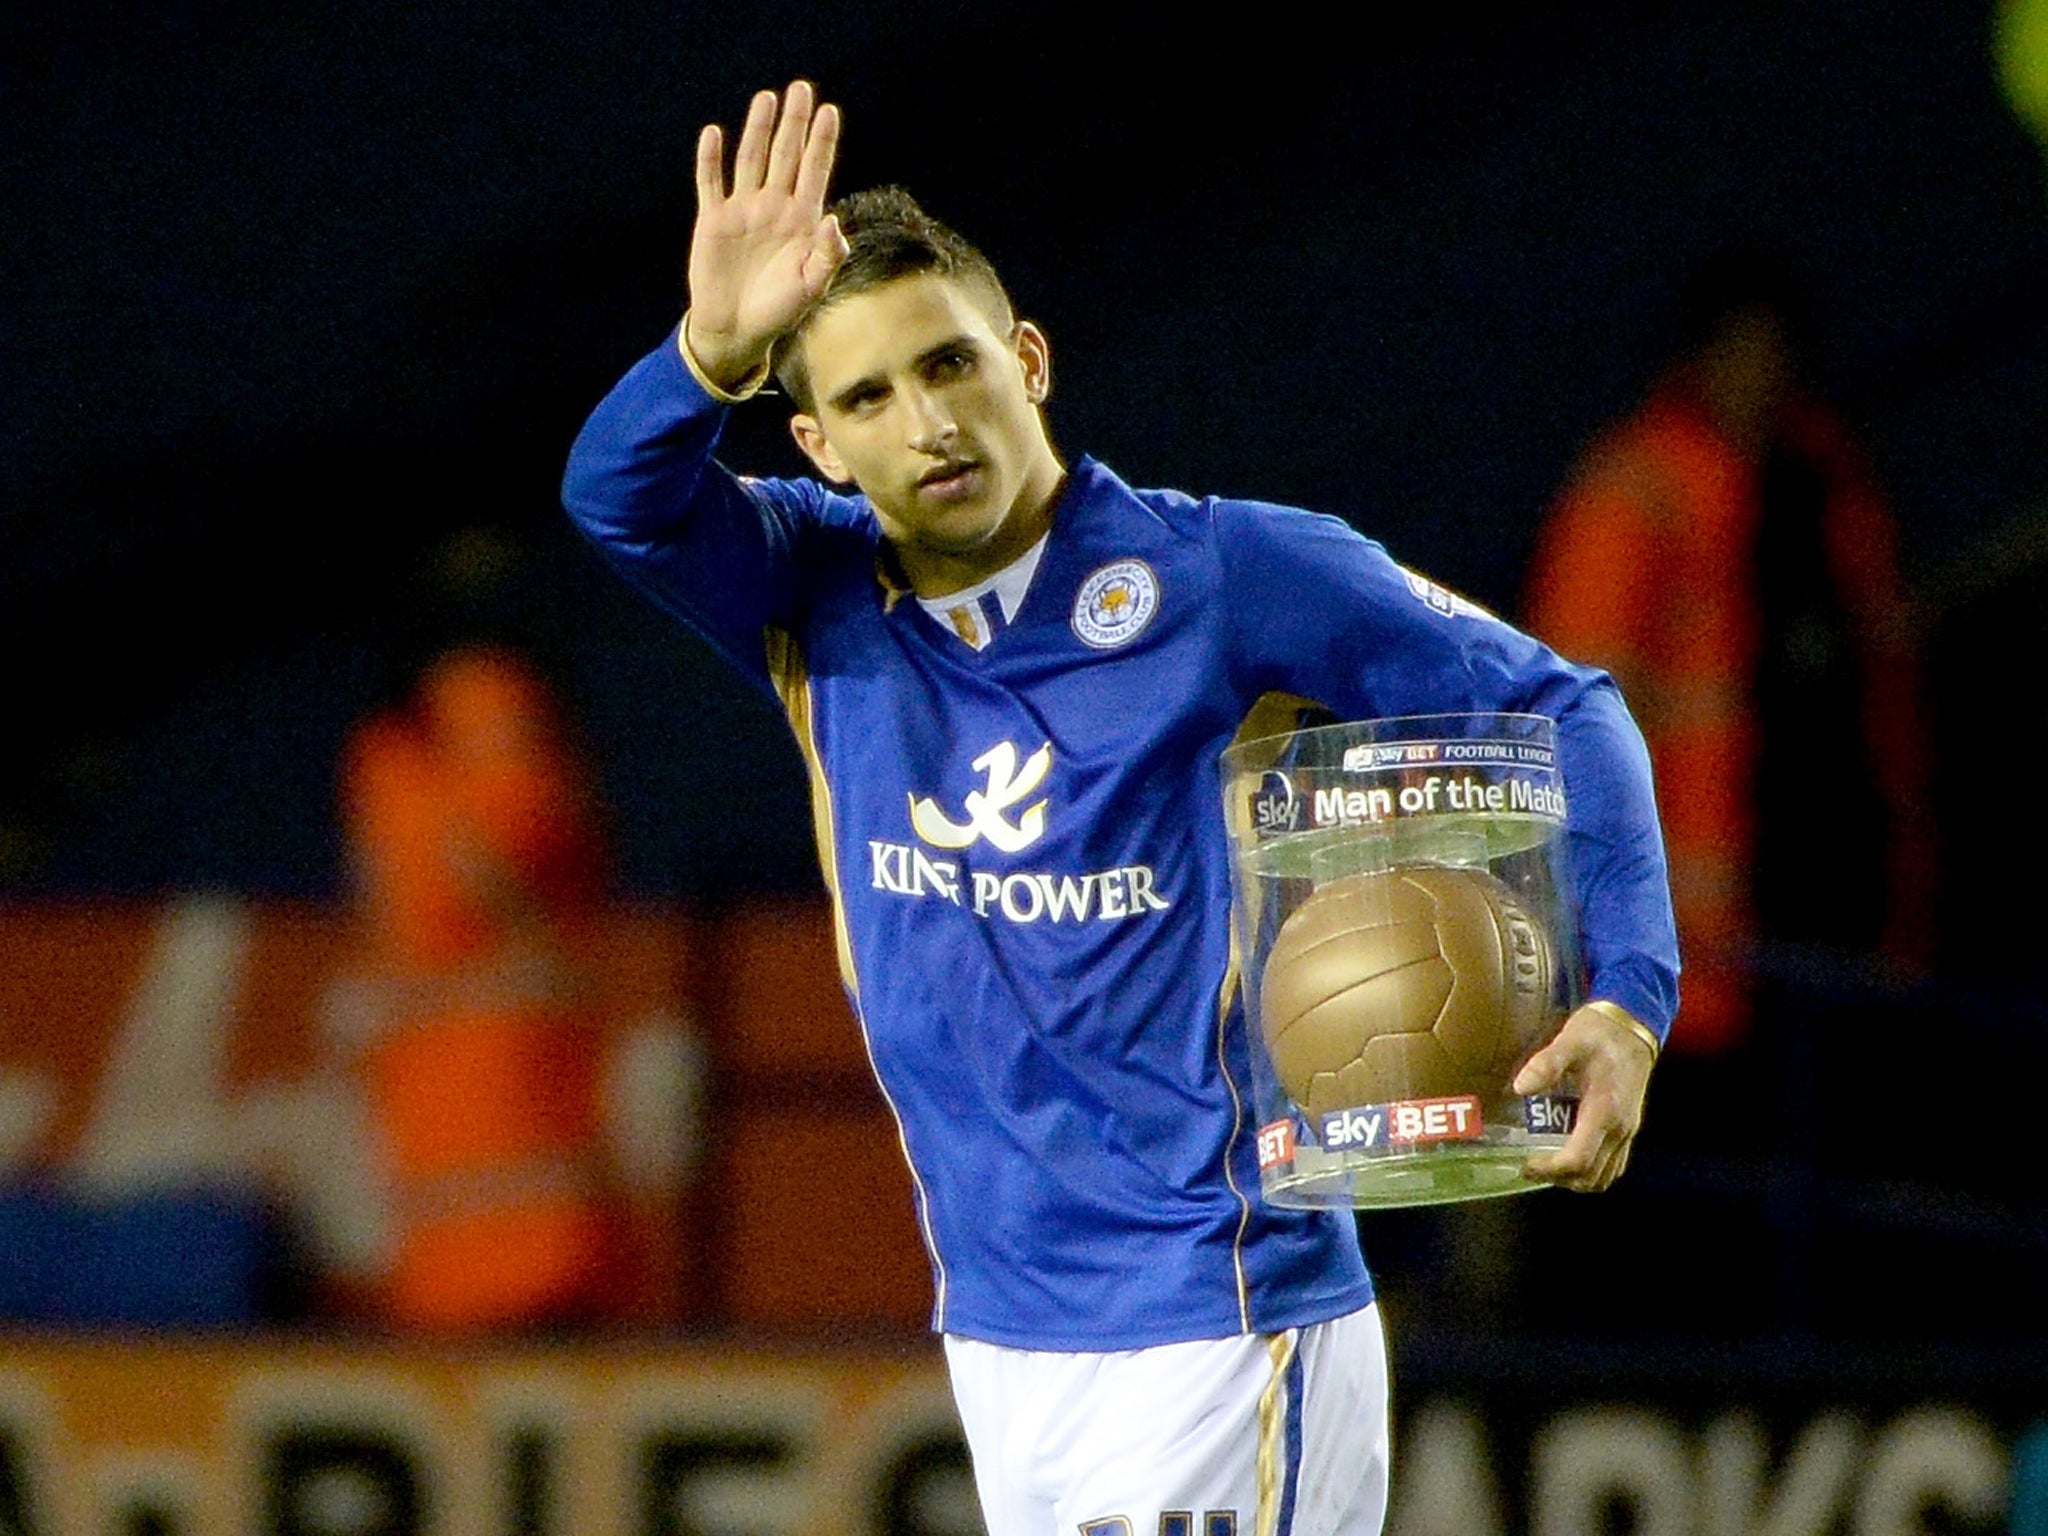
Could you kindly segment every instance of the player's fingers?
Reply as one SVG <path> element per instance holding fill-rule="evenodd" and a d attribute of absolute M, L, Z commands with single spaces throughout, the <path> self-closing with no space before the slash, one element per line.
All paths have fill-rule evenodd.
<path fill-rule="evenodd" d="M 1531 1159 L 1526 1168 L 1530 1175 L 1579 1191 L 1602 1187 L 1597 1183 L 1615 1146 L 1626 1141 L 1594 1106 L 1585 1105 L 1565 1145 L 1554 1152 Z"/>
<path fill-rule="evenodd" d="M 764 90 L 756 93 L 750 103 L 735 156 L 733 190 L 736 195 L 759 189 L 763 181 L 776 114 L 777 98 L 773 91 Z"/>
<path fill-rule="evenodd" d="M 1534 1155 L 1524 1163 L 1524 1175 L 1535 1180 L 1569 1186 L 1586 1174 L 1590 1167 L 1588 1149 L 1574 1140 L 1556 1151 Z"/>
<path fill-rule="evenodd" d="M 723 171 L 723 133 L 717 124 L 708 124 L 700 133 L 696 148 L 695 175 L 697 198 L 700 207 L 712 207 L 724 200 L 725 194 Z"/>
<path fill-rule="evenodd" d="M 794 195 L 801 205 L 823 209 L 826 190 L 835 159 L 841 126 L 839 108 L 827 102 L 819 107 L 812 121 L 809 136 L 805 143 L 797 174 Z"/>
<path fill-rule="evenodd" d="M 1603 1143 L 1595 1148 L 1585 1168 L 1568 1186 L 1576 1193 L 1593 1193 L 1603 1190 L 1609 1180 L 1613 1150 L 1611 1144 Z"/>
<path fill-rule="evenodd" d="M 1635 1138 L 1634 1128 L 1617 1123 L 1606 1139 L 1596 1189 L 1603 1190 L 1609 1188 L 1621 1177 L 1629 1163 Z"/>
<path fill-rule="evenodd" d="M 798 80 L 792 82 L 784 92 L 782 110 L 773 135 L 763 181 L 771 192 L 792 189 L 795 183 L 798 165 L 811 126 L 813 109 L 813 90 L 808 81 Z"/>
<path fill-rule="evenodd" d="M 827 216 L 818 224 L 811 248 L 804 261 L 802 275 L 807 290 L 814 295 L 823 291 L 832 274 L 849 253 L 849 246 L 835 216 Z"/>
<path fill-rule="evenodd" d="M 1590 1159 L 1572 1160 L 1560 1152 L 1557 1162 L 1541 1174 L 1550 1182 L 1575 1193 L 1587 1193 L 1596 1192 L 1605 1187 L 1604 1178 L 1606 1170 L 1605 1162 L 1597 1155 Z"/>
<path fill-rule="evenodd" d="M 1526 1062 L 1514 1078 L 1511 1087 L 1513 1092 L 1524 1095 L 1543 1092 L 1555 1087 L 1562 1075 L 1567 1057 L 1556 1041 L 1539 1051 Z"/>

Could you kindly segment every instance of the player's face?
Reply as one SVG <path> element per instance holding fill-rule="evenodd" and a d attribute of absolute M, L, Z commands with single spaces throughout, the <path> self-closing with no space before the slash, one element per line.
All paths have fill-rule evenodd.
<path fill-rule="evenodd" d="M 1026 321 L 1003 330 L 990 302 L 974 288 L 945 278 L 920 274 L 851 295 L 830 305 L 809 324 L 801 345 L 815 408 L 791 423 L 801 447 L 829 478 L 854 482 L 868 497 L 914 584 L 932 592 L 955 590 L 1009 563 L 1043 533 L 1062 472 L 1039 411 L 1051 384 L 1045 337 Z"/>

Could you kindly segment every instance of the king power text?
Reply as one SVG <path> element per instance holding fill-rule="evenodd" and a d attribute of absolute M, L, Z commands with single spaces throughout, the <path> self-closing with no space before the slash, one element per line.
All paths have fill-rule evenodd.
<path fill-rule="evenodd" d="M 1028 871 L 1006 874 L 964 869 L 959 861 L 934 857 L 913 845 L 874 840 L 869 843 L 871 888 L 900 896 L 943 900 L 972 911 L 978 918 L 1024 924 L 1045 921 L 1055 923 L 1119 922 L 1170 909 L 1171 900 L 1158 890 L 1151 865 L 1130 865 L 1075 875 Z"/>

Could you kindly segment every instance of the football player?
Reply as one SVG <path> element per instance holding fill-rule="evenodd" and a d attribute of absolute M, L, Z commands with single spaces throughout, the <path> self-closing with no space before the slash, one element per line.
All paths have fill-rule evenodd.
<path fill-rule="evenodd" d="M 908 1155 L 934 1275 L 935 1307 L 991 1536 L 1372 1535 L 1383 1519 L 1388 1461 L 1384 1338 L 1351 1218 L 1343 1212 L 1281 1210 L 1259 1201 L 1246 1022 L 1232 952 L 1218 753 L 1241 733 L 1291 729 L 1303 698 L 1350 719 L 1465 711 L 1530 711 L 1556 721 L 1591 1001 L 1521 1073 L 1519 1093 L 1570 1080 L 1582 1099 L 1575 1133 L 1529 1172 L 1574 1189 L 1604 1189 L 1626 1164 L 1652 1061 L 1675 1010 L 1675 944 L 1645 751 L 1613 685 L 1468 604 L 1439 604 L 1380 548 L 1337 520 L 1264 504 L 1131 489 L 1103 464 L 1056 449 L 1043 412 L 1053 378 L 1050 346 L 979 251 L 894 189 L 826 203 L 841 119 L 802 82 L 754 97 L 731 155 L 717 126 L 700 137 L 686 317 L 600 404 L 572 450 L 564 501 L 612 565 L 783 703 L 810 772 L 817 843 L 836 913 L 843 978 Z M 775 376 L 794 408 L 790 427 L 821 479 L 741 480 L 713 458 L 725 414 Z"/>

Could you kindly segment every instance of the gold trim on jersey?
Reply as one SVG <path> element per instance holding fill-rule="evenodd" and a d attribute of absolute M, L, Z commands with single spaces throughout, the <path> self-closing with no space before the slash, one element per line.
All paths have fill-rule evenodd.
<path fill-rule="evenodd" d="M 1229 959 L 1217 997 L 1217 1039 L 1218 1063 L 1232 1100 L 1233 1118 L 1223 1157 L 1223 1169 L 1227 1186 L 1239 1203 L 1240 1215 L 1232 1246 L 1233 1268 L 1242 1332 L 1253 1332 L 1248 1283 L 1243 1261 L 1243 1248 L 1252 1210 L 1251 1202 L 1237 1183 L 1233 1166 L 1235 1146 L 1245 1121 L 1244 1098 L 1229 1067 L 1227 1052 L 1227 1025 L 1240 980 L 1238 947 L 1234 920 L 1229 935 Z"/>
<path fill-rule="evenodd" d="M 930 1215 L 930 1199 L 919 1170 L 910 1155 L 903 1120 L 879 1072 L 865 1018 L 835 856 L 836 845 L 830 789 L 816 741 L 810 682 L 800 646 L 789 632 L 770 627 L 764 630 L 769 674 L 786 710 L 810 779 L 814 827 L 823 877 L 830 898 L 839 968 L 861 1033 L 864 1051 L 895 1126 L 898 1142 L 916 1189 L 920 1229 L 936 1273 L 935 1326 L 944 1329 L 949 1275 L 938 1247 Z"/>
<path fill-rule="evenodd" d="M 1216 1016 L 1218 1063 L 1233 1103 L 1233 1122 L 1225 1145 L 1223 1167 L 1227 1186 L 1240 1204 L 1240 1218 L 1231 1249 L 1242 1332 L 1253 1332 L 1248 1282 L 1243 1263 L 1243 1247 L 1252 1213 L 1252 1203 L 1239 1186 L 1234 1173 L 1234 1150 L 1245 1123 L 1245 1099 L 1230 1069 L 1227 1052 L 1227 1025 L 1241 981 L 1241 959 L 1237 936 L 1237 914 L 1232 911 L 1229 932 L 1229 960 L 1218 990 Z M 1246 714 L 1231 742 L 1232 747 L 1297 729 L 1303 713 L 1325 708 L 1311 699 L 1275 691 L 1262 695 Z"/>

